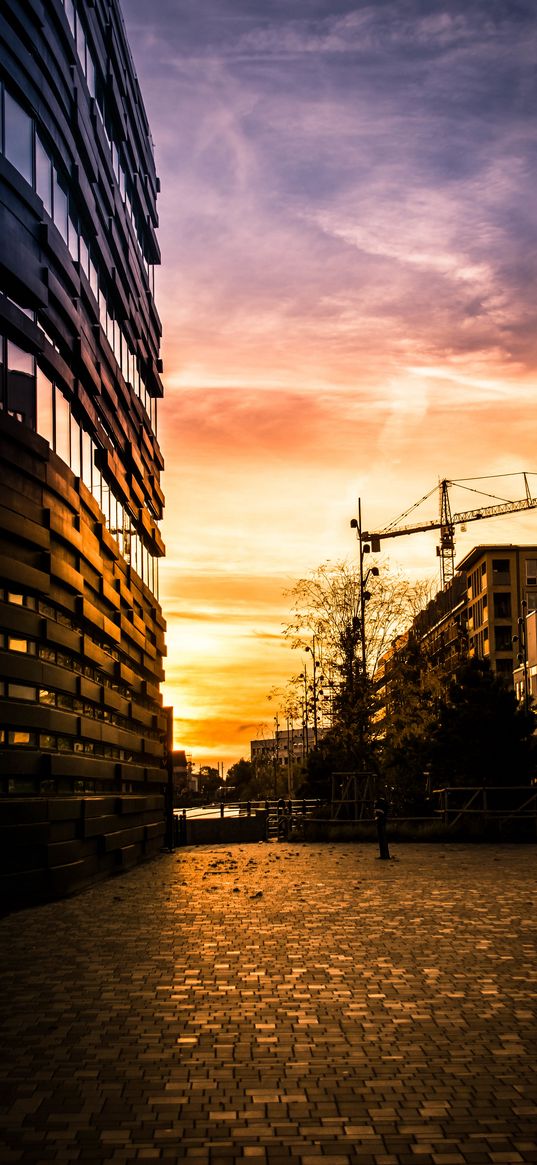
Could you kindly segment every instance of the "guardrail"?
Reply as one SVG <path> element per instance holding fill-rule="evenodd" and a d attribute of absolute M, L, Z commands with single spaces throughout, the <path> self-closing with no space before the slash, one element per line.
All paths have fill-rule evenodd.
<path fill-rule="evenodd" d="M 242 802 L 221 802 L 206 806 L 198 806 L 175 808 L 174 813 L 176 824 L 176 844 L 180 844 L 181 839 L 185 832 L 187 822 L 197 820 L 211 820 L 245 816 L 249 817 L 259 812 L 266 815 L 267 829 L 267 837 L 287 837 L 295 830 L 299 822 L 319 808 L 319 801 L 310 799 L 271 799 Z"/>

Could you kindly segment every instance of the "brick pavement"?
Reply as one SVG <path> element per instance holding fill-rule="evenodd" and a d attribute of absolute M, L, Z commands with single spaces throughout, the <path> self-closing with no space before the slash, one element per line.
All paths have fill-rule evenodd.
<path fill-rule="evenodd" d="M 537 847 L 392 846 L 395 861 L 379 862 L 375 846 L 273 844 L 183 849 L 72 899 L 9 915 L 0 922 L 2 957 L 0 1000 L 3 1056 L 2 1163 L 186 1161 L 227 1163 L 237 1160 L 274 1165 L 351 1165 L 505 1165 L 537 1161 L 537 953 Z"/>

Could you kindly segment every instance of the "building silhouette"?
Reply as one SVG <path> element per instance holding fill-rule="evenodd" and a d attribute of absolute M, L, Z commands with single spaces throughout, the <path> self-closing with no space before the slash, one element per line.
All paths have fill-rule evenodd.
<path fill-rule="evenodd" d="M 55 893 L 150 853 L 161 843 L 166 727 L 159 688 L 163 675 L 164 623 L 158 597 L 158 565 L 164 549 L 159 527 L 164 501 L 159 479 L 163 465 L 157 434 L 157 410 L 162 391 L 159 349 L 161 327 L 154 300 L 154 267 L 161 260 L 156 239 L 158 183 L 149 128 L 117 0 L 50 0 L 45 4 L 4 0 L 0 25 L 0 542 L 0 828 L 3 840 L 1 884 L 30 892 L 43 878 Z"/>

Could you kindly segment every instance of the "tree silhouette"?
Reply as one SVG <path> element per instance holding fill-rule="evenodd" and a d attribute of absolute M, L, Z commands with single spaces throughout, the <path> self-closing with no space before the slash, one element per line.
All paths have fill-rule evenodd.
<path fill-rule="evenodd" d="M 430 756 L 432 777 L 438 785 L 495 786 L 521 785 L 529 781 L 534 759 L 532 736 L 535 725 L 535 716 L 532 710 L 526 711 L 518 702 L 515 694 L 502 679 L 493 673 L 488 660 L 472 658 L 458 669 L 445 697 L 439 701 L 436 720 L 431 736 Z"/>

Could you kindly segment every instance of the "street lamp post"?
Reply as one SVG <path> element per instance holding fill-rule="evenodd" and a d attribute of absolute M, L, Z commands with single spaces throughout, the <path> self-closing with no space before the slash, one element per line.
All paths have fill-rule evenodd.
<path fill-rule="evenodd" d="M 518 635 L 513 636 L 513 643 L 518 645 L 518 651 L 517 655 L 518 663 L 523 665 L 523 679 L 524 709 L 527 715 L 529 708 L 528 671 L 527 644 L 527 628 L 526 621 L 527 601 L 523 599 L 521 603 L 522 611 L 522 615 L 518 619 Z"/>
<path fill-rule="evenodd" d="M 356 529 L 359 552 L 359 584 L 360 588 L 359 603 L 359 624 L 361 655 L 361 666 L 362 676 L 366 677 L 366 664 L 367 656 L 365 622 L 365 604 L 371 597 L 370 593 L 365 589 L 370 576 L 378 576 L 379 572 L 378 567 L 370 567 L 364 575 L 364 559 L 371 549 L 369 544 L 363 542 L 362 535 L 361 508 L 361 499 L 358 499 L 358 517 L 351 520 L 350 524 L 351 528 Z"/>
<path fill-rule="evenodd" d="M 309 740 L 308 736 L 309 732 L 308 723 L 308 691 L 307 668 L 306 664 L 304 664 L 304 671 L 296 679 L 303 680 L 304 684 L 303 713 L 303 759 L 304 761 L 309 752 Z"/>
<path fill-rule="evenodd" d="M 318 727 L 317 704 L 317 675 L 316 670 L 318 666 L 318 662 L 316 655 L 315 635 L 312 636 L 312 646 L 306 646 L 305 651 L 310 653 L 312 657 L 312 667 L 313 671 L 312 688 L 313 714 L 314 742 L 315 747 L 317 747 L 318 741 Z"/>

